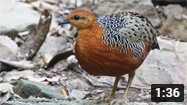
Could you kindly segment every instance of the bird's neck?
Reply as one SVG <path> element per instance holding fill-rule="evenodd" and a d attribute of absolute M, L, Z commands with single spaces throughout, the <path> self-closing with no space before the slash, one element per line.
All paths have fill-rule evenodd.
<path fill-rule="evenodd" d="M 83 39 L 81 38 L 86 39 L 84 38 L 88 39 L 92 39 L 93 37 L 97 39 L 99 38 L 99 39 L 104 35 L 102 34 L 103 32 L 102 28 L 98 25 L 97 21 L 96 21 L 94 22 L 93 22 L 91 26 L 87 28 L 81 29 L 79 29 L 78 38 L 79 38 Z"/>

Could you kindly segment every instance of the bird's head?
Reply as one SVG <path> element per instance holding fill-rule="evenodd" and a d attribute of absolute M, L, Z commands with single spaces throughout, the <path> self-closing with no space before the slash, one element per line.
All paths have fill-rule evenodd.
<path fill-rule="evenodd" d="M 91 27 L 94 22 L 95 21 L 96 21 L 94 14 L 87 10 L 83 9 L 75 9 L 77 10 L 73 10 L 67 17 L 68 18 L 64 20 L 59 23 L 59 25 L 66 24 L 70 24 L 78 28 L 78 29 L 82 29 L 86 28 Z"/>

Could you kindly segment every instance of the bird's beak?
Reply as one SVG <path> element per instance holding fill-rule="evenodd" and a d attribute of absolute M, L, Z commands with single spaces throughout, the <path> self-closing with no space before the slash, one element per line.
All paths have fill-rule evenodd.
<path fill-rule="evenodd" d="M 67 21 L 67 19 L 65 19 L 59 23 L 59 25 L 66 24 L 70 23 L 72 21 Z"/>

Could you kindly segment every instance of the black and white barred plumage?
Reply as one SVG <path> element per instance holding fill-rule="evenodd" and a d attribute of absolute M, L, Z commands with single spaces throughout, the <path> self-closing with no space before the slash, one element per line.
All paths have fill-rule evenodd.
<path fill-rule="evenodd" d="M 136 13 L 128 12 L 122 12 L 122 13 L 107 15 L 97 18 L 98 25 L 102 27 L 104 31 L 102 39 L 106 41 L 102 43 L 109 45 L 110 49 L 121 46 L 119 52 L 123 52 L 127 54 L 127 50 L 129 49 L 133 51 L 134 53 L 134 54 L 131 58 L 135 59 L 136 60 L 142 55 L 144 47 L 145 47 L 144 42 L 147 42 L 152 44 L 152 46 L 150 46 L 152 49 L 157 48 L 159 48 L 155 35 L 154 36 L 155 31 L 152 25 L 148 19 L 141 15 Z"/>

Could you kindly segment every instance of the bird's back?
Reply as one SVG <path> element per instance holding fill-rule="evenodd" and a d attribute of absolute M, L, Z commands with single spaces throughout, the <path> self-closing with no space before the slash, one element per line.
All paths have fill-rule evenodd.
<path fill-rule="evenodd" d="M 104 36 L 102 37 L 103 41 L 100 43 L 106 44 L 112 49 L 120 46 L 121 48 L 117 51 L 121 52 L 128 53 L 127 50 L 132 50 L 134 53 L 135 54 L 131 57 L 136 60 L 142 55 L 145 45 L 144 43 L 147 42 L 149 45 L 150 49 L 152 49 L 159 48 L 155 34 L 155 31 L 150 21 L 145 17 L 137 13 L 129 12 L 120 12 L 122 13 L 107 15 L 103 16 L 99 18 L 97 18 L 97 23 L 98 21 L 99 26 L 101 26 L 104 31 Z"/>

